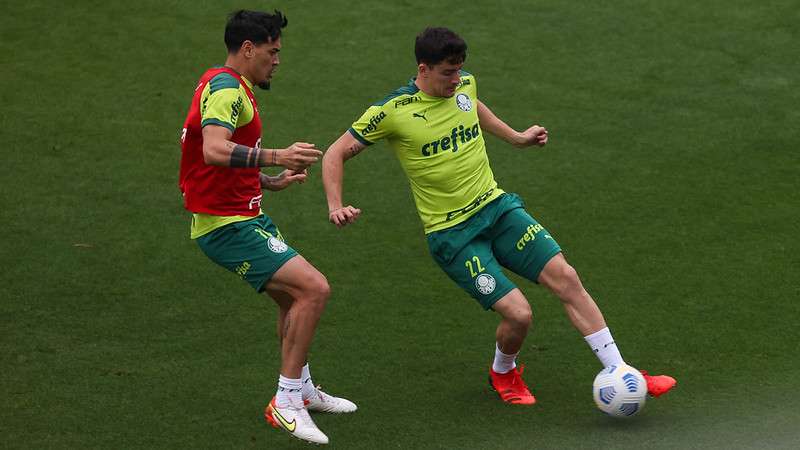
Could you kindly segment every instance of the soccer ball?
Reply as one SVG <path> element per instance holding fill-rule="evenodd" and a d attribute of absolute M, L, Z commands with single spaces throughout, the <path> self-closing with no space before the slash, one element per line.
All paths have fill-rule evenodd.
<path fill-rule="evenodd" d="M 624 418 L 633 416 L 640 412 L 644 407 L 647 394 L 647 386 L 644 378 L 638 370 L 625 364 L 609 366 L 598 373 L 593 384 L 593 397 L 596 404 L 599 409 L 610 416 Z"/>

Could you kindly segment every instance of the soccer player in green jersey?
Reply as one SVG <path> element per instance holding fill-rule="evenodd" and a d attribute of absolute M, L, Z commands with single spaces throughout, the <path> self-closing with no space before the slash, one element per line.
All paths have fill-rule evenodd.
<path fill-rule="evenodd" d="M 326 394 L 313 384 L 307 361 L 307 355 L 317 324 L 328 299 L 330 290 L 327 280 L 318 270 L 286 243 L 277 227 L 262 210 L 262 190 L 279 191 L 306 178 L 306 168 L 318 160 L 322 153 L 311 144 L 298 142 L 282 150 L 261 148 L 262 124 L 253 91 L 256 85 L 266 89 L 280 61 L 281 31 L 288 22 L 278 10 L 274 14 L 252 11 L 237 11 L 230 16 L 224 33 L 228 55 L 224 66 L 207 70 L 197 85 L 181 137 L 182 155 L 180 173 L 180 185 L 186 209 L 192 212 L 191 237 L 211 260 L 239 276 L 260 293 L 266 293 L 279 305 L 278 333 L 281 344 L 281 365 L 277 391 L 263 412 L 267 421 L 301 439 L 320 444 L 328 444 L 328 437 L 318 429 L 307 411 L 342 413 L 356 411 L 356 405 L 347 400 Z M 269 176 L 259 171 L 262 166 L 281 166 L 287 168 L 277 176 Z"/>
<path fill-rule="evenodd" d="M 485 131 L 519 148 L 545 145 L 549 141 L 546 128 L 534 125 L 520 132 L 511 128 L 478 99 L 476 78 L 462 69 L 466 56 L 467 45 L 456 33 L 444 28 L 427 28 L 416 39 L 417 76 L 369 108 L 327 151 L 323 159 L 323 180 L 329 208 L 329 221 L 340 227 L 354 222 L 362 211 L 342 201 L 343 163 L 379 140 L 386 139 L 407 175 L 432 256 L 449 277 L 487 309 L 499 313 L 494 360 L 489 372 L 490 383 L 505 403 L 534 404 L 535 399 L 522 379 L 516 360 L 532 321 L 531 308 L 525 296 L 503 272 L 505 268 L 546 287 L 561 300 L 570 320 L 605 367 L 624 362 L 601 313 L 595 302 L 584 288 L 575 270 L 567 262 L 552 235 L 527 212 L 518 195 L 504 192 L 498 185 L 490 167 L 483 135 Z M 645 376 L 650 394 L 659 396 L 673 387 L 676 381 L 669 376 Z"/>

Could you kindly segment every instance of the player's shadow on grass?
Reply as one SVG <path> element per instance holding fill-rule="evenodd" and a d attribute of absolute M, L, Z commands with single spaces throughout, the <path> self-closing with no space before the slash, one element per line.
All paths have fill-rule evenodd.
<path fill-rule="evenodd" d="M 649 430 L 658 425 L 658 420 L 646 412 L 631 418 L 621 419 L 608 416 L 596 410 L 595 414 L 587 415 L 587 420 L 581 425 L 598 430 L 603 430 L 611 432 L 637 432 Z"/>

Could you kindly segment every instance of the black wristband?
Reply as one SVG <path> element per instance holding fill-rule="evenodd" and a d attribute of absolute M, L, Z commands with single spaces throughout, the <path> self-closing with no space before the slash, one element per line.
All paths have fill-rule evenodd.
<path fill-rule="evenodd" d="M 259 167 L 260 163 L 260 159 L 261 149 L 257 147 L 254 147 L 252 152 L 251 157 L 248 162 L 249 163 L 248 167 Z"/>
<path fill-rule="evenodd" d="M 239 168 L 251 168 L 258 167 L 260 157 L 261 149 L 248 147 L 243 145 L 237 144 L 232 151 L 230 159 L 230 167 Z"/>

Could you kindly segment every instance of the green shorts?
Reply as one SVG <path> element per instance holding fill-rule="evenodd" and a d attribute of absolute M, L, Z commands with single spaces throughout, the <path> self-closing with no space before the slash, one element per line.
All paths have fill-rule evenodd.
<path fill-rule="evenodd" d="M 430 233 L 427 237 L 429 249 L 434 259 L 451 279 L 478 301 L 484 309 L 489 310 L 494 303 L 517 286 L 503 273 L 503 267 L 534 282 L 538 282 L 538 276 L 547 262 L 561 251 L 560 247 L 547 231 L 525 211 L 523 202 L 516 194 L 504 193 L 465 221 L 450 228 Z"/>
<path fill-rule="evenodd" d="M 265 289 L 265 284 L 275 273 L 279 268 L 298 253 L 284 242 L 280 232 L 267 215 L 263 214 L 250 220 L 232 223 L 214 230 L 196 239 L 201 250 L 213 261 L 228 270 L 238 275 L 252 286 L 256 291 L 261 292 Z"/>

